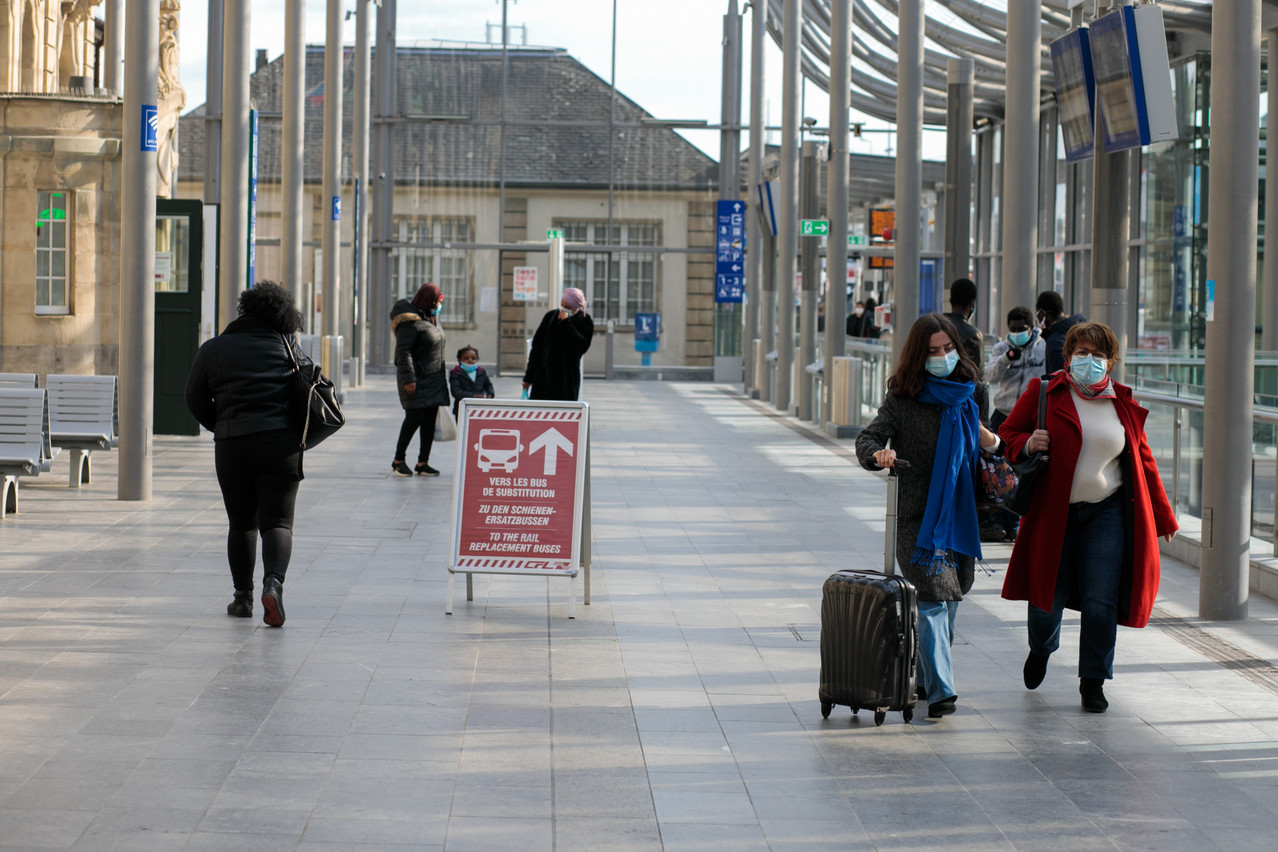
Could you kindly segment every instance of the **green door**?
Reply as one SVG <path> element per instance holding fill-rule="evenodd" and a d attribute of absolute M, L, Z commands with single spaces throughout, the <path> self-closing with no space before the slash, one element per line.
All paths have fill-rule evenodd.
<path fill-rule="evenodd" d="M 203 273 L 203 203 L 198 200 L 160 199 L 157 203 L 155 257 L 154 435 L 199 435 L 199 425 L 185 406 L 185 386 L 189 370 L 199 346 Z"/>

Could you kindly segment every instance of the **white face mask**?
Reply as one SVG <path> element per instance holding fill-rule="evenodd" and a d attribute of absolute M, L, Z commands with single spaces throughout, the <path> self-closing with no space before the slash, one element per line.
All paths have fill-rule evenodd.
<path fill-rule="evenodd" d="M 858 307 L 854 309 L 854 315 L 858 317 L 862 316 L 864 313 L 864 308 Z"/>

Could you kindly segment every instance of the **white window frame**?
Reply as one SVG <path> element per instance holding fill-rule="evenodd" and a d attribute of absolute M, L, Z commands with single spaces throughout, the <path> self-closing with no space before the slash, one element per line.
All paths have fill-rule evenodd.
<path fill-rule="evenodd" d="M 411 298 L 420 286 L 429 282 L 438 284 L 445 297 L 439 321 L 446 324 L 473 324 L 473 266 L 471 250 L 456 248 L 420 248 L 413 245 L 400 245 L 391 250 L 392 299 Z M 431 245 L 447 244 L 451 242 L 471 242 L 475 229 L 473 220 L 468 217 L 432 217 L 398 216 L 394 218 L 393 231 L 398 242 Z M 451 265 L 452 271 L 444 273 Z"/>
<path fill-rule="evenodd" d="M 592 253 L 569 252 L 565 255 L 564 286 L 580 288 L 586 293 L 592 317 L 598 322 L 613 320 L 622 325 L 633 325 L 635 313 L 658 311 L 660 289 L 659 282 L 660 271 L 657 252 L 631 252 L 619 251 Z M 613 240 L 608 240 L 608 220 L 567 220 L 554 225 L 564 231 L 566 242 L 624 246 L 630 245 L 661 246 L 661 222 L 656 220 L 613 221 Z M 615 295 L 607 292 L 615 287 Z"/>
<path fill-rule="evenodd" d="M 70 315 L 71 254 L 70 250 L 71 219 L 71 191 L 39 190 L 37 194 L 35 288 L 35 315 Z M 46 210 L 53 210 L 54 198 L 61 198 L 63 218 L 59 220 L 55 218 L 41 219 L 41 213 Z"/>

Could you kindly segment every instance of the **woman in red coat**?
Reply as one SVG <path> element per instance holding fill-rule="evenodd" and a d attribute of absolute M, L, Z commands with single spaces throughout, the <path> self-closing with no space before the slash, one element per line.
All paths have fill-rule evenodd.
<path fill-rule="evenodd" d="M 1112 677 L 1117 625 L 1145 627 L 1158 590 L 1160 573 L 1159 534 L 1170 540 L 1178 528 L 1143 429 L 1148 412 L 1133 401 L 1131 389 L 1113 381 L 1110 375 L 1119 347 L 1114 333 L 1102 323 L 1081 323 L 1070 329 L 1064 344 L 1066 368 L 1048 377 L 1045 428 L 1037 428 L 1039 380 L 1032 380 L 999 431 L 1011 461 L 1033 452 L 1049 452 L 1049 463 L 1037 481 L 1012 554 L 1002 596 L 1009 600 L 1028 600 L 1029 655 L 1022 671 L 1026 687 L 1034 690 L 1044 679 L 1049 655 L 1058 649 L 1062 610 L 1067 606 L 1081 611 L 1079 674 L 1083 709 L 1102 713 L 1108 706 L 1102 683 Z"/>

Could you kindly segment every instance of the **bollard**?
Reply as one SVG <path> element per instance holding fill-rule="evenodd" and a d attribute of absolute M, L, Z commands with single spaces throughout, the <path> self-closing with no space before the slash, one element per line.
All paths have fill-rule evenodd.
<path fill-rule="evenodd" d="M 750 352 L 754 359 L 754 387 L 750 387 L 750 400 L 763 399 L 763 388 L 767 387 L 768 361 L 764 358 L 763 341 L 757 337 L 750 341 Z"/>
<path fill-rule="evenodd" d="M 605 380 L 611 381 L 614 377 L 614 350 L 615 328 L 615 320 L 609 319 L 606 326 L 605 349 Z"/>
<path fill-rule="evenodd" d="M 339 335 L 321 337 L 321 372 L 333 382 L 335 392 L 339 401 L 343 400 L 342 373 L 342 346 L 343 338 Z"/>

